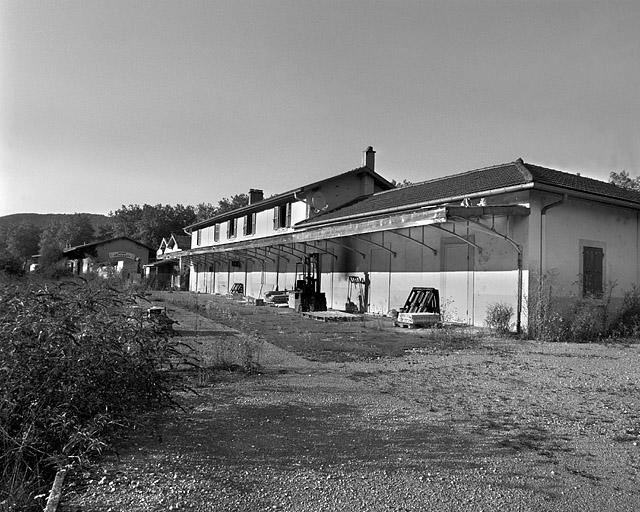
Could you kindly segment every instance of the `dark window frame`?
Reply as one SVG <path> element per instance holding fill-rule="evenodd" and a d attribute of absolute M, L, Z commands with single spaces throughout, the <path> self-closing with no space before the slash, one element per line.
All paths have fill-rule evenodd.
<path fill-rule="evenodd" d="M 233 218 L 228 221 L 227 232 L 227 238 L 229 239 L 236 238 L 237 234 L 237 218 Z"/>
<path fill-rule="evenodd" d="M 244 218 L 244 222 L 243 235 L 252 235 L 256 233 L 257 212 L 247 214 Z"/>
<path fill-rule="evenodd" d="M 291 209 L 292 203 L 289 202 L 284 204 L 274 207 L 274 217 L 273 219 L 274 229 L 282 229 L 286 228 L 291 227 Z"/>
<path fill-rule="evenodd" d="M 604 290 L 604 248 L 585 244 L 582 247 L 582 293 L 583 297 L 587 297 L 602 298 Z"/>

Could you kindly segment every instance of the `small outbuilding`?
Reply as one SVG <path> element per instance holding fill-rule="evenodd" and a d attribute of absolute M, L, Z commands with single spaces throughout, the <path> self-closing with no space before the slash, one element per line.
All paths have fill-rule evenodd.
<path fill-rule="evenodd" d="M 64 249 L 63 254 L 74 274 L 83 274 L 94 272 L 105 277 L 114 275 L 122 278 L 127 281 L 136 282 L 141 280 L 144 266 L 154 259 L 154 250 L 146 245 L 128 237 L 124 236 L 81 245 Z"/>
<path fill-rule="evenodd" d="M 183 263 L 180 256 L 172 257 L 172 253 L 181 253 L 181 251 L 190 249 L 191 239 L 188 235 L 177 235 L 173 233 L 167 238 L 163 238 L 156 254 L 159 260 L 144 266 L 144 275 L 147 282 L 153 289 L 161 290 L 172 289 L 186 290 L 188 288 L 189 274 L 189 266 L 187 261 Z"/>

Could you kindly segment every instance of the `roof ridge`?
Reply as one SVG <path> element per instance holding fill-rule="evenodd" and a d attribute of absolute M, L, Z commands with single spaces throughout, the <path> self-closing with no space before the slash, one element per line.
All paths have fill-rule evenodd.
<path fill-rule="evenodd" d="M 570 188 L 576 188 L 580 182 L 585 183 L 597 184 L 601 187 L 600 191 L 584 191 L 603 196 L 615 198 L 615 192 L 618 192 L 618 199 L 623 199 L 638 203 L 640 203 L 640 192 L 622 187 L 608 181 L 579 174 L 555 169 L 534 164 L 526 164 L 532 166 L 534 172 L 542 172 L 553 173 L 557 175 L 563 176 L 572 180 L 572 185 L 558 185 Z M 533 179 L 539 183 L 555 185 L 551 181 L 543 176 L 539 176 Z M 602 189 L 603 185 L 606 188 Z M 540 171 L 535 170 L 540 169 Z"/>
<path fill-rule="evenodd" d="M 391 184 L 385 177 L 375 170 L 363 165 L 331 176 L 302 185 L 296 187 L 281 193 L 275 194 L 260 201 L 253 203 L 227 211 L 188 225 L 184 228 L 189 228 L 200 227 L 207 224 L 215 224 L 218 219 L 222 222 L 227 219 L 232 217 L 237 214 L 243 214 L 258 209 L 262 206 L 293 196 L 293 198 L 298 191 L 302 191 L 311 187 L 315 187 L 335 179 L 343 178 L 349 175 L 354 175 L 365 172 L 373 176 L 376 180 Z"/>
<path fill-rule="evenodd" d="M 531 165 L 538 168 L 570 176 L 574 178 L 578 178 L 583 179 L 614 186 L 622 190 L 628 190 L 613 183 L 596 178 L 590 177 L 577 172 L 572 172 L 560 170 L 548 167 L 535 164 L 525 164 L 527 165 Z"/>

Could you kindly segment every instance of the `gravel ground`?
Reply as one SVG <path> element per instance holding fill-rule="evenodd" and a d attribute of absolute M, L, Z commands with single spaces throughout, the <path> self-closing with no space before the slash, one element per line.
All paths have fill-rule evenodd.
<path fill-rule="evenodd" d="M 287 341 L 287 333 L 262 339 L 260 346 L 262 367 L 260 374 L 212 373 L 197 382 L 199 396 L 182 396 L 185 411 L 169 411 L 155 417 L 155 427 L 136 434 L 119 448 L 119 457 L 107 456 L 97 469 L 74 475 L 67 483 L 62 510 L 107 511 L 193 510 L 198 511 L 283 511 L 554 510 L 639 510 L 640 418 L 638 410 L 640 366 L 639 345 L 553 344 L 475 337 L 467 343 L 444 344 L 442 336 L 431 339 L 419 331 L 370 329 L 372 337 L 412 346 L 399 357 L 375 355 L 386 350 L 382 341 L 366 346 L 366 329 L 355 336 L 346 328 L 321 323 L 323 336 L 337 340 L 340 331 L 348 340 L 330 361 L 309 337 L 309 361 L 298 339 Z M 199 328 L 199 342 L 212 347 L 246 335 L 222 322 Z M 193 335 L 191 322 L 205 320 L 177 306 L 169 306 L 187 336 Z M 288 342 L 298 355 L 281 347 Z"/>

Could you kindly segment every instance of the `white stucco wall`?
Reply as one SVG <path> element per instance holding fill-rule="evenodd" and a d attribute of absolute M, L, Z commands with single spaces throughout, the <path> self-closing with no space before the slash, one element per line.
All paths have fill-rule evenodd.
<path fill-rule="evenodd" d="M 566 202 L 549 210 L 542 220 L 542 273 L 548 277 L 553 285 L 554 295 L 568 298 L 582 295 L 581 278 L 582 245 L 602 247 L 604 251 L 603 269 L 604 273 L 603 280 L 606 287 L 608 283 L 615 284 L 612 296 L 619 298 L 633 285 L 640 282 L 640 271 L 639 250 L 640 244 L 638 215 L 636 211 L 615 206 L 609 206 L 578 199 L 569 198 Z M 547 198 L 546 203 L 552 202 Z"/>
<path fill-rule="evenodd" d="M 227 235 L 230 221 L 225 221 L 219 225 L 219 240 L 214 242 L 214 226 L 208 226 L 192 232 L 191 239 L 191 248 L 214 246 L 244 240 L 260 238 L 293 231 L 293 227 L 274 229 L 273 223 L 274 213 L 273 207 L 268 209 L 256 212 L 256 228 L 254 234 L 244 235 L 244 226 L 246 219 L 245 215 L 238 217 L 236 235 L 230 239 Z M 308 208 L 306 204 L 300 201 L 291 202 L 291 226 L 306 219 Z M 200 244 L 197 243 L 198 231 L 200 231 Z"/>
<path fill-rule="evenodd" d="M 338 256 L 337 260 L 326 254 L 321 257 L 322 290 L 326 295 L 328 308 L 344 309 L 349 291 L 348 277 L 352 275 L 369 278 L 369 313 L 386 314 L 391 310 L 401 308 L 413 286 L 427 286 L 439 289 L 443 307 L 449 320 L 483 326 L 488 305 L 497 302 L 507 303 L 516 309 L 518 284 L 517 257 L 514 248 L 504 240 L 458 224 L 456 231 L 480 246 L 483 250 L 472 249 L 463 241 L 429 227 L 407 229 L 402 232 L 436 249 L 437 255 L 431 249 L 388 232 L 380 232 L 368 236 L 372 241 L 383 244 L 396 252 L 396 256 L 365 241 L 352 238 L 344 238 L 339 240 L 365 256 L 331 243 L 326 246 Z M 275 262 L 265 260 L 264 264 L 242 260 L 241 269 L 235 268 L 229 275 L 227 262 L 217 264 L 215 276 L 208 272 L 192 275 L 192 289 L 208 293 L 226 293 L 235 281 L 246 285 L 245 294 L 258 298 L 273 289 L 291 289 L 295 286 L 296 256 L 287 256 L 289 263 L 281 259 L 278 273 Z M 495 219 L 494 229 L 514 237 L 526 237 L 525 223 L 503 219 Z M 528 288 L 528 271 L 523 271 L 523 296 Z M 357 295 L 350 298 L 357 303 Z"/>

